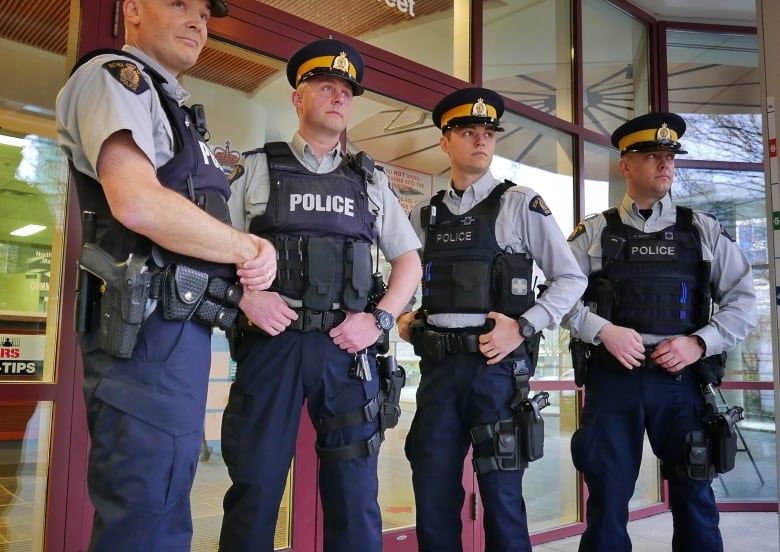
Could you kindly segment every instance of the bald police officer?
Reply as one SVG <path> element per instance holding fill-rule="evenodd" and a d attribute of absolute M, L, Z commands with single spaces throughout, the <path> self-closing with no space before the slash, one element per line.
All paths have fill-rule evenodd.
<path fill-rule="evenodd" d="M 317 432 L 316 448 L 320 462 L 319 482 L 324 519 L 324 548 L 325 552 L 377 551 L 382 549 L 381 519 L 377 499 L 377 454 L 382 437 L 377 410 L 379 388 L 374 345 L 382 331 L 388 331 L 415 291 L 421 272 L 417 250 L 421 246 L 386 178 L 366 154 L 345 154 L 339 143 L 350 116 L 354 96 L 362 94 L 363 62 L 359 53 L 347 43 L 325 38 L 306 45 L 293 54 L 287 65 L 287 78 L 294 89 L 291 98 L 299 119 L 299 129 L 290 142 L 275 142 L 245 155 L 233 174 L 230 206 L 234 221 L 253 233 L 268 237 L 276 245 L 279 265 L 271 291 L 256 294 L 266 314 L 252 324 L 243 324 L 243 339 L 237 351 L 238 368 L 223 420 L 222 450 L 233 483 L 224 499 L 224 519 L 219 547 L 225 552 L 272 550 L 279 504 L 293 453 L 304 399 Z M 372 291 L 372 244 L 376 242 L 392 266 L 387 291 L 375 307 L 366 302 Z"/>
<path fill-rule="evenodd" d="M 58 139 L 69 161 L 81 209 L 96 213 L 95 234 L 90 247 L 105 251 L 104 263 L 87 264 L 107 281 L 95 303 L 85 300 L 82 304 L 92 313 L 82 320 L 80 340 L 84 372 L 84 390 L 91 443 L 87 484 L 95 511 L 90 551 L 190 550 L 192 531 L 189 495 L 201 446 L 209 372 L 211 326 L 229 323 L 241 294 L 236 283 L 236 265 L 243 283 L 266 289 L 275 270 L 274 248 L 266 241 L 236 230 L 229 224 L 226 198 L 229 193 L 227 180 L 192 123 L 192 114 L 184 105 L 189 96 L 176 79 L 194 64 L 207 39 L 206 25 L 210 16 L 225 17 L 228 8 L 222 0 L 123 0 L 126 44 L 123 50 L 97 51 L 81 61 L 57 98 Z M 196 279 L 216 295 L 205 297 L 204 288 L 190 289 L 193 305 L 210 306 L 207 310 L 173 312 L 175 283 L 186 286 Z M 114 262 L 128 261 L 126 269 L 110 268 Z M 132 297 L 121 290 L 134 281 Z M 108 324 L 132 316 L 131 324 Z M 80 291 L 80 298 L 89 297 L 86 287 Z M 253 311 L 242 299 L 245 310 Z"/>
<path fill-rule="evenodd" d="M 442 132 L 440 147 L 451 161 L 450 187 L 416 206 L 410 218 L 424 246 L 422 255 L 424 268 L 422 307 L 399 318 L 399 334 L 412 342 L 420 359 L 421 380 L 417 393 L 417 408 L 406 443 L 406 454 L 412 467 L 417 519 L 417 534 L 420 551 L 462 551 L 463 462 L 471 444 L 484 512 L 485 547 L 492 552 L 531 551 L 525 505 L 522 494 L 522 479 L 527 463 L 541 455 L 541 450 L 528 451 L 519 442 L 529 437 L 540 450 L 543 427 L 520 424 L 522 405 L 532 408 L 528 394 L 536 350 L 526 345 L 538 342 L 538 333 L 544 328 L 553 328 L 579 297 L 587 284 L 542 196 L 529 188 L 495 180 L 490 170 L 504 106 L 499 94 L 484 88 L 466 88 L 444 97 L 433 110 L 433 122 Z M 549 287 L 536 302 L 534 295 L 534 260 L 549 280 Z"/>
<path fill-rule="evenodd" d="M 687 127 L 683 119 L 674 113 L 650 113 L 626 122 L 612 134 L 612 144 L 621 151 L 620 169 L 628 189 L 619 206 L 582 221 L 568 239 L 582 271 L 591 276 L 584 304 L 579 304 L 563 323 L 591 349 L 584 378 L 585 402 L 581 423 L 572 440 L 572 458 L 588 484 L 587 527 L 580 542 L 580 551 L 626 551 L 632 548 L 626 528 L 629 503 L 639 471 L 645 430 L 669 485 L 669 498 L 674 520 L 673 550 L 723 550 L 709 466 L 696 466 L 691 451 L 703 437 L 705 404 L 701 384 L 719 384 L 723 373 L 723 352 L 734 347 L 757 323 L 751 266 L 733 239 L 713 216 L 673 204 L 671 196 L 675 156 L 686 153 L 679 141 Z M 717 303 L 717 312 L 710 317 L 710 304 Z"/>

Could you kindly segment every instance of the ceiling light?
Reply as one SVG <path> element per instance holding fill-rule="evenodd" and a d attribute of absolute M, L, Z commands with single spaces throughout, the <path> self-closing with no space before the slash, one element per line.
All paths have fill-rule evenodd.
<path fill-rule="evenodd" d="M 42 231 L 47 228 L 44 226 L 33 224 L 29 224 L 19 228 L 11 232 L 10 231 L 10 235 L 23 237 L 32 235 Z"/>
<path fill-rule="evenodd" d="M 0 134 L 0 145 L 5 145 L 17 147 L 22 148 L 26 143 L 26 139 L 22 138 L 18 138 L 10 136 Z"/>

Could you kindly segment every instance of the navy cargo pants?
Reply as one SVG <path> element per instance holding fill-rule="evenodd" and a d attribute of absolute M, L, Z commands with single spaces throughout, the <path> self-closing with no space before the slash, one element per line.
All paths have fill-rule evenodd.
<path fill-rule="evenodd" d="M 421 379 L 417 394 L 417 408 L 406 442 L 406 455 L 411 465 L 416 508 L 417 537 L 420 552 L 462 551 L 462 516 L 465 494 L 462 482 L 465 457 L 471 444 L 470 431 L 473 427 L 510 418 L 513 413 L 509 405 L 515 392 L 513 375 L 514 363 L 510 361 L 488 366 L 484 356 L 478 353 L 449 354 L 443 362 L 421 361 Z M 513 471 L 495 471 L 477 476 L 484 512 L 485 548 L 492 552 L 530 552 L 531 546 L 528 532 L 525 502 L 522 495 L 523 470 Z"/>
<path fill-rule="evenodd" d="M 326 333 L 286 331 L 277 336 L 270 337 L 255 333 L 245 333 L 237 355 L 238 368 L 223 418 L 222 451 L 232 482 L 224 498 L 224 515 L 219 548 L 224 552 L 273 551 L 276 522 L 289 468 L 295 449 L 302 407 L 305 397 L 311 419 L 315 421 L 358 410 L 377 395 L 379 386 L 374 355 L 368 357 L 373 376 L 369 382 L 348 375 L 354 356 L 338 348 Z M 318 478 L 324 519 L 324 552 L 374 552 L 382 549 L 381 517 L 378 503 L 377 454 L 340 461 L 320 461 Z M 321 447 L 337 447 L 368 440 L 379 430 L 379 419 L 318 435 L 317 444 Z"/>
<path fill-rule="evenodd" d="M 664 473 L 668 475 L 669 500 L 674 522 L 673 551 L 722 552 L 723 546 L 718 526 L 719 516 L 710 480 L 691 480 L 684 475 L 685 437 L 691 431 L 703 429 L 702 414 L 704 403 L 698 382 L 692 370 L 687 369 L 675 375 L 670 374 L 651 362 L 646 366 L 629 370 L 594 362 L 592 357 L 585 383 L 585 402 L 581 425 L 572 438 L 571 447 L 574 466 L 583 473 L 589 492 L 587 503 L 587 527 L 581 539 L 579 550 L 590 552 L 622 552 L 632 550 L 627 529 L 629 502 L 633 494 L 640 467 L 645 430 L 654 453 L 664 464 Z"/>
<path fill-rule="evenodd" d="M 81 339 L 85 379 L 84 390 L 91 443 L 88 466 L 88 482 L 89 494 L 95 509 L 90 552 L 129 552 L 144 551 L 187 552 L 191 549 L 192 531 L 190 493 L 197 466 L 202 440 L 210 361 L 210 328 L 193 322 L 165 321 L 157 309 L 146 321 L 132 359 L 117 359 L 97 348 L 97 331 L 93 330 Z M 91 328 L 98 328 L 96 317 Z"/>

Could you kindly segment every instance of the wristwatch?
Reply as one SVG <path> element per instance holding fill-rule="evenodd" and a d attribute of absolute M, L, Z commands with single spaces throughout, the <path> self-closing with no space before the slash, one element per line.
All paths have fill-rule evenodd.
<path fill-rule="evenodd" d="M 388 331 L 391 330 L 395 323 L 395 317 L 391 313 L 378 308 L 373 311 L 373 314 L 376 320 L 377 327 L 384 331 Z"/>
<path fill-rule="evenodd" d="M 518 318 L 519 330 L 520 335 L 524 338 L 529 338 L 535 334 L 536 332 L 535 328 L 531 325 L 529 321 L 523 317 Z"/>

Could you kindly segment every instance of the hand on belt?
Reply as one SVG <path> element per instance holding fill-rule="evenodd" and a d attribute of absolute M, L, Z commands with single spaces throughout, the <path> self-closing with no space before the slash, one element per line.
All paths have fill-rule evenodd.
<path fill-rule="evenodd" d="M 302 308 L 292 309 L 299 317 L 291 322 L 285 330 L 290 330 L 302 332 L 326 332 L 338 325 L 346 319 L 346 313 L 341 310 L 318 311 Z M 239 318 L 239 328 L 245 331 L 261 333 L 266 334 L 263 330 L 251 322 L 244 313 L 240 313 Z"/>

